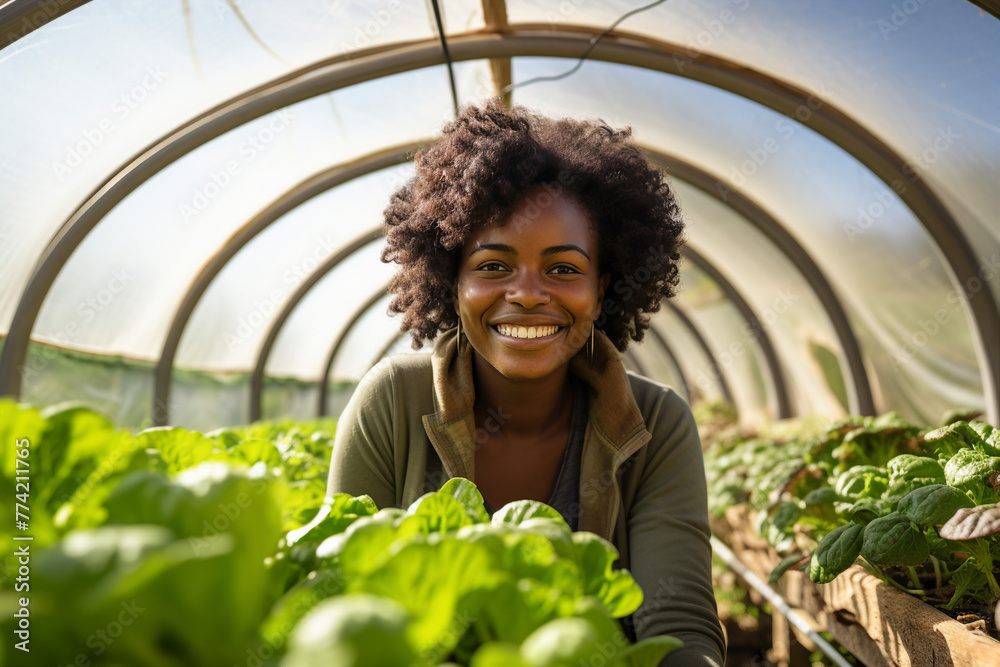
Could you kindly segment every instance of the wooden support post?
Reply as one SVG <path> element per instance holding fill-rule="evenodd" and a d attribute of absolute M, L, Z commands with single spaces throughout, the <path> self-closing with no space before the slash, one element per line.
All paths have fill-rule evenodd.
<path fill-rule="evenodd" d="M 772 647 L 770 655 L 770 659 L 775 665 L 775 667 L 790 667 L 791 650 L 790 629 L 788 620 L 779 612 L 775 610 L 772 616 Z"/>

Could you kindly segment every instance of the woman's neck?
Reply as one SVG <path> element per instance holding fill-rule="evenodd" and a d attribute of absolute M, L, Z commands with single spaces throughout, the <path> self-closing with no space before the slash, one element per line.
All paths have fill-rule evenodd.
<path fill-rule="evenodd" d="M 527 442 L 544 437 L 548 433 L 566 428 L 572 405 L 572 393 L 567 364 L 547 377 L 535 380 L 512 380 L 502 375 L 473 350 L 473 374 L 475 390 L 475 408 L 477 428 L 484 428 L 492 435 L 499 435 L 503 440 Z"/>

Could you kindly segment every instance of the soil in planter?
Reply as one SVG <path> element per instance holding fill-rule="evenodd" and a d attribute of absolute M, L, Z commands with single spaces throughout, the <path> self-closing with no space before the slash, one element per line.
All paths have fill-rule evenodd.
<path fill-rule="evenodd" d="M 975 604 L 948 610 L 936 604 L 928 603 L 936 609 L 953 619 L 965 625 L 972 632 L 981 631 L 986 635 L 1000 642 L 1000 633 L 995 622 L 995 607 L 991 605 Z M 898 583 L 905 587 L 910 585 L 904 570 L 895 568 L 891 568 L 888 573 Z M 919 577 L 926 589 L 931 589 L 933 585 L 933 576 L 927 573 L 920 573 Z M 946 598 L 951 596 L 953 589 L 947 592 Z"/>
<path fill-rule="evenodd" d="M 977 628 L 981 629 L 986 635 L 1000 641 L 1000 634 L 995 624 L 994 607 L 985 605 L 978 606 L 969 606 L 950 610 L 939 609 L 945 614 L 963 624 L 971 631 L 975 632 Z"/>

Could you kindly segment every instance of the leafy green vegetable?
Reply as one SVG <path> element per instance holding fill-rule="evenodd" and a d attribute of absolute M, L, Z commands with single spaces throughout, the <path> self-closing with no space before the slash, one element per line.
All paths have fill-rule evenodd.
<path fill-rule="evenodd" d="M 142 448 L 155 450 L 157 457 L 157 469 L 169 474 L 174 474 L 192 467 L 202 462 L 212 459 L 216 455 L 215 442 L 200 433 L 177 427 L 155 427 L 142 432 L 136 438 Z"/>
<path fill-rule="evenodd" d="M 893 496 L 903 496 L 918 488 L 933 484 L 943 484 L 945 480 L 945 473 L 939 462 L 935 459 L 927 457 L 904 454 L 893 458 L 886 465 L 889 475 L 889 482 L 888 493 Z"/>
<path fill-rule="evenodd" d="M 798 504 L 793 502 L 784 502 L 779 504 L 774 512 L 767 518 L 767 522 L 763 527 L 764 536 L 778 551 L 784 551 L 791 547 L 794 542 L 794 525 L 802 512 Z"/>
<path fill-rule="evenodd" d="M 809 573 L 810 580 L 817 584 L 829 583 L 854 563 L 862 549 L 864 526 L 854 523 L 850 523 L 834 529 L 820 541 L 810 560 Z"/>
<path fill-rule="evenodd" d="M 800 553 L 794 553 L 782 559 L 774 568 L 770 574 L 767 582 L 772 585 L 778 582 L 780 578 L 788 569 L 801 563 L 805 560 L 805 556 Z"/>
<path fill-rule="evenodd" d="M 543 518 L 564 521 L 558 511 L 543 503 L 530 500 L 520 500 L 509 503 L 495 512 L 492 519 L 494 525 L 506 523 L 517 525 L 533 518 Z"/>
<path fill-rule="evenodd" d="M 972 557 L 963 563 L 955 572 L 952 580 L 955 586 L 955 592 L 945 609 L 953 609 L 960 599 L 970 594 L 974 594 L 986 586 L 987 581 L 986 576 L 981 567 L 977 564 Z"/>
<path fill-rule="evenodd" d="M 997 492 L 987 485 L 987 480 L 990 475 L 1000 471 L 1000 457 L 995 457 L 976 449 L 961 449 L 945 464 L 945 477 L 948 484 L 965 492 L 976 505 L 991 503 L 996 503 L 998 499 Z"/>
<path fill-rule="evenodd" d="M 308 613 L 295 628 L 290 640 L 290 650 L 282 664 L 296 667 L 336 665 L 340 667 L 410 667 L 417 655 L 408 638 L 409 615 L 402 605 L 381 597 L 357 594 L 334 597 L 321 602 Z"/>
<path fill-rule="evenodd" d="M 595 534 L 584 532 L 573 533 L 572 541 L 576 547 L 577 557 L 584 580 L 584 594 L 593 596 L 605 606 L 613 617 L 625 616 L 636 610 L 642 602 L 643 595 L 641 590 L 627 571 L 622 570 L 614 571 L 611 566 L 618 557 L 618 551 L 608 542 Z"/>
<path fill-rule="evenodd" d="M 854 522 L 865 525 L 877 518 L 887 515 L 892 512 L 892 503 L 881 499 L 862 498 L 855 503 L 847 508 L 847 513 Z"/>
<path fill-rule="evenodd" d="M 581 662 L 585 662 L 594 655 L 599 653 L 600 646 L 597 632 L 589 622 L 581 618 L 560 618 L 549 622 L 537 630 L 524 641 L 521 647 L 521 654 L 527 664 L 533 667 L 574 667 Z"/>
<path fill-rule="evenodd" d="M 859 465 L 844 472 L 837 480 L 836 491 L 841 497 L 854 499 L 869 498 L 879 498 L 888 488 L 889 480 L 886 471 L 879 467 L 868 465 Z"/>
<path fill-rule="evenodd" d="M 827 486 L 813 490 L 803 498 L 803 507 L 808 508 L 825 505 L 831 505 L 838 500 L 839 496 L 834 488 Z"/>
<path fill-rule="evenodd" d="M 966 495 L 953 487 L 941 484 L 935 484 L 916 489 L 901 499 L 898 506 L 898 510 L 914 523 L 925 526 L 942 525 L 949 521 L 959 509 L 972 507 L 972 503 Z"/>
<path fill-rule="evenodd" d="M 872 563 L 880 565 L 917 565 L 926 560 L 929 554 L 929 547 L 923 534 L 911 520 L 899 512 L 895 512 L 887 516 L 878 518 L 865 525 L 861 554 Z"/>
<path fill-rule="evenodd" d="M 290 546 L 302 542 L 316 542 L 321 541 L 330 536 L 341 533 L 359 517 L 373 515 L 378 511 L 375 505 L 368 496 L 353 497 L 348 494 L 336 494 L 327 500 L 321 507 L 313 520 L 304 526 L 288 533 L 287 541 Z"/>
<path fill-rule="evenodd" d="M 870 466 L 881 468 L 885 466 L 889 460 L 900 454 L 907 453 L 905 449 L 910 441 L 920 430 L 899 417 L 896 413 L 891 412 L 874 418 L 865 418 L 864 426 L 852 429 L 844 435 L 842 443 L 832 454 L 839 459 L 842 470 L 860 466 Z"/>
<path fill-rule="evenodd" d="M 1000 430 L 985 422 L 973 421 L 968 426 L 979 436 L 980 442 L 977 448 L 992 456 L 1000 456 Z"/>

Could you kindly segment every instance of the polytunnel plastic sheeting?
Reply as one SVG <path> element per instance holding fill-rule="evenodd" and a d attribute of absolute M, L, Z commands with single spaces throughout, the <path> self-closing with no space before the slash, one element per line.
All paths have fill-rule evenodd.
<path fill-rule="evenodd" d="M 83 402 L 88 406 L 103 413 L 117 425 L 124 427 L 145 427 L 151 425 L 149 415 L 152 402 L 152 365 L 111 357 L 99 357 L 59 348 L 50 345 L 31 343 L 28 347 L 23 368 L 23 382 L 20 400 L 32 405 L 45 406 L 74 401 Z"/>
<path fill-rule="evenodd" d="M 155 360 L 175 309 L 194 276 L 229 237 L 259 211 L 302 180 L 331 165 L 348 162 L 382 148 L 410 143 L 414 137 L 431 136 L 451 113 L 446 68 L 435 67 L 382 78 L 299 103 L 230 131 L 178 160 L 146 182 L 101 220 L 72 256 L 59 275 L 44 304 L 34 331 L 38 339 L 76 324 L 68 341 L 71 346 Z M 81 321 L 74 307 L 107 291 L 115 293 Z M 457 69 L 458 78 L 472 88 L 482 64 L 470 61 Z M 188 357 L 190 361 L 228 370 L 244 369 Z M 398 123 L 398 112 L 406 106 L 409 123 Z M 248 313 L 230 313 L 227 308 L 221 315 L 237 320 Z M 344 109 L 335 117 L 329 99 Z M 331 211 L 331 229 L 337 224 Z M 228 322 L 221 330 L 232 330 Z"/>
<path fill-rule="evenodd" d="M 327 380 L 332 383 L 344 381 L 358 382 L 369 369 L 377 363 L 386 345 L 399 334 L 400 317 L 391 318 L 386 314 L 391 297 L 386 294 L 375 303 L 345 331 L 338 331 L 338 335 L 344 335 L 344 341 L 340 351 L 335 359 Z M 384 284 L 380 286 L 365 286 L 365 297 L 376 294 L 379 287 L 384 288 Z M 433 348 L 433 341 L 425 344 L 417 353 L 430 353 Z M 324 370 L 325 355 L 317 365 L 320 373 Z M 405 341 L 410 339 L 408 333 Z M 330 352 L 328 344 L 326 352 Z"/>
<path fill-rule="evenodd" d="M 700 400 L 726 400 L 725 392 L 723 388 L 724 382 L 712 362 L 712 358 L 695 337 L 701 333 L 692 332 L 676 313 L 674 308 L 663 306 L 660 311 L 652 316 L 651 325 L 668 343 L 676 354 L 674 361 L 683 373 L 688 385 L 690 402 L 694 403 Z"/>
<path fill-rule="evenodd" d="M 758 202 L 791 232 L 817 263 L 843 301 L 868 360 L 873 385 L 881 390 L 875 406 L 879 411 L 900 405 L 908 418 L 935 423 L 957 394 L 974 407 L 984 407 L 983 382 L 967 316 L 949 273 L 928 234 L 901 200 L 864 166 L 838 146 L 799 123 L 744 98 L 691 80 L 637 68 L 601 62 L 586 62 L 572 78 L 519 88 L 515 101 L 553 115 L 599 116 L 613 125 L 631 124 L 638 143 L 670 155 L 679 155 Z M 567 60 L 520 58 L 514 60 L 515 81 L 566 71 Z M 871 207 L 873 202 L 881 206 L 877 221 L 858 230 L 857 209 Z M 940 321 L 932 336 L 921 336 L 921 323 Z M 757 285 L 747 284 L 744 290 L 756 293 Z M 990 248 L 978 248 L 985 258 Z"/>
<path fill-rule="evenodd" d="M 705 339 L 720 370 L 726 377 L 741 423 L 748 424 L 760 423 L 775 417 L 777 413 L 774 392 L 774 378 L 769 376 L 757 341 L 749 333 L 745 320 L 733 302 L 728 299 L 713 280 L 690 261 L 685 261 L 681 269 L 681 287 L 676 298 L 677 303 Z"/>
<path fill-rule="evenodd" d="M 106 415 L 116 425 L 137 430 L 154 425 L 151 414 L 154 366 L 148 362 L 76 352 L 43 344 L 33 343 L 28 346 L 21 400 L 33 405 L 45 406 L 66 402 L 82 402 Z M 243 424 L 249 421 L 249 374 L 210 374 L 175 370 L 169 406 L 176 423 L 195 429 L 210 430 L 225 425 Z"/>
<path fill-rule="evenodd" d="M 770 336 L 780 359 L 795 414 L 839 415 L 846 408 L 831 387 L 828 378 L 830 355 L 843 384 L 843 374 L 839 342 L 831 329 L 829 318 L 812 289 L 788 258 L 748 221 L 715 197 L 675 179 L 673 183 L 686 222 L 691 245 L 741 290 Z"/>
<path fill-rule="evenodd" d="M 672 346 L 666 349 L 662 346 L 654 335 L 648 332 L 642 343 L 630 345 L 628 351 L 640 362 L 648 377 L 671 387 L 679 394 L 690 402 L 691 398 L 688 394 L 688 387 L 679 365 L 671 352 L 675 353 Z"/>
<path fill-rule="evenodd" d="M 318 384 L 308 384 L 292 381 L 277 381 L 269 378 L 265 383 L 262 395 L 262 419 L 276 419 L 308 420 L 315 418 L 318 414 L 317 407 L 320 388 Z M 337 411 L 326 414 L 334 416 L 338 416 L 342 410 L 342 404 Z M 333 395 L 339 399 L 340 394 L 335 391 Z M 351 384 L 349 390 L 353 392 L 355 385 Z"/>
<path fill-rule="evenodd" d="M 267 363 L 266 372 L 268 376 L 290 377 L 319 382 L 333 341 L 345 330 L 352 315 L 372 296 L 382 292 L 395 270 L 395 265 L 381 263 L 378 259 L 385 242 L 380 240 L 355 253 L 320 280 L 292 312 L 282 328 Z M 362 357 L 360 363 L 370 363 L 385 342 L 385 338 L 372 342 L 373 348 L 368 353 L 351 348 L 350 357 Z M 348 379 L 359 379 L 359 375 Z"/>
<path fill-rule="evenodd" d="M 300 0 L 279 3 L 244 0 L 233 8 L 227 3 L 136 2 L 93 0 L 0 51 L 0 90 L 13 91 L 0 106 L 0 198 L 7 213 L 0 222 L 0 233 L 20 251 L 0 266 L 0 282 L 11 289 L 0 290 L 0 330 L 6 331 L 33 262 L 57 229 L 90 192 L 141 149 L 179 125 L 225 99 L 319 59 L 355 51 L 355 31 L 374 10 L 368 3 L 318 3 Z M 433 26 L 422 0 L 399 0 L 392 19 L 369 34 L 363 48 L 404 40 L 434 38 Z M 329 106 L 330 124 L 352 109 Z M 183 7 L 191 6 L 186 18 Z"/>
<path fill-rule="evenodd" d="M 274 317 L 302 282 L 345 245 L 365 233 L 381 227 L 383 211 L 393 190 L 412 174 L 412 165 L 406 164 L 360 177 L 317 196 L 289 212 L 255 237 L 232 258 L 204 294 L 187 327 L 175 363 L 183 367 L 252 369 L 267 329 Z M 370 282 L 369 274 L 378 273 L 379 266 L 361 267 L 363 273 L 349 284 L 360 285 Z M 297 369 L 305 370 L 305 364 L 296 364 Z"/>
<path fill-rule="evenodd" d="M 618 30 L 680 45 L 692 59 L 702 53 L 719 56 L 814 92 L 814 105 L 830 102 L 862 124 L 907 160 L 909 187 L 919 176 L 942 198 L 975 248 L 1000 249 L 1000 200 L 995 195 L 1000 149 L 1000 87 L 997 72 L 995 63 L 1000 62 L 1000 21 L 965 0 L 912 1 L 884 0 L 847 0 L 831 3 L 790 0 L 671 0 L 623 21 Z M 554 28 L 583 25 L 607 27 L 628 11 L 649 4 L 644 0 L 574 0 L 554 5 L 540 0 L 511 0 L 506 3 L 510 23 L 541 23 Z M 759 150 L 763 144 L 741 141 L 739 150 Z M 879 201 L 873 198 L 855 208 L 855 219 L 869 203 Z M 809 105 L 795 112 L 803 119 L 811 113 Z M 1000 289 L 993 294 L 1000 303 Z"/>

